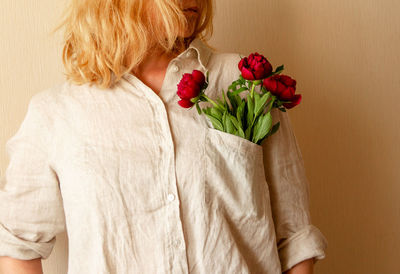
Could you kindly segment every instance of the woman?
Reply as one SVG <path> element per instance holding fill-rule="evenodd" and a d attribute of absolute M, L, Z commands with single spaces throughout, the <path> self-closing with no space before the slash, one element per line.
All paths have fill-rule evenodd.
<path fill-rule="evenodd" d="M 194 109 L 184 109 L 177 104 L 176 86 L 183 73 L 197 69 L 209 74 L 208 97 L 215 97 L 238 76 L 237 64 L 240 58 L 238 54 L 213 52 L 203 41 L 211 32 L 212 0 L 197 1 L 185 0 L 73 0 L 62 24 L 66 30 L 63 58 L 69 81 L 36 94 L 30 102 L 27 114 L 17 133 L 6 143 L 11 158 L 0 192 L 0 265 L 5 273 L 41 273 L 41 260 L 49 256 L 55 244 L 56 234 L 67 231 L 69 244 L 68 273 L 312 273 L 313 263 L 325 257 L 326 240 L 320 231 L 311 224 L 308 206 L 308 186 L 301 154 L 287 114 L 279 111 L 273 113 L 274 119 L 282 122 L 278 132 L 266 140 L 261 146 L 239 137 L 211 128 L 209 122 Z"/>

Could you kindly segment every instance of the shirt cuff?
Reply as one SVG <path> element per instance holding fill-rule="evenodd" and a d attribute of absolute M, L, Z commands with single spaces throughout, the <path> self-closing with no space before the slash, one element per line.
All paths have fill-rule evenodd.
<path fill-rule="evenodd" d="M 38 258 L 47 259 L 49 256 L 55 244 L 56 238 L 52 238 L 49 242 L 35 242 L 24 239 L 17 236 L 10 232 L 7 228 L 0 224 L 0 256 L 6 256 L 22 260 L 29 260 Z"/>
<path fill-rule="evenodd" d="M 327 248 L 328 244 L 327 240 L 318 228 L 312 225 L 307 225 L 307 226 L 298 231 L 284 241 L 278 246 L 278 250 L 281 263 L 282 272 L 287 271 L 295 265 L 307 259 L 314 258 L 314 264 L 319 260 L 325 258 L 325 252 Z"/>

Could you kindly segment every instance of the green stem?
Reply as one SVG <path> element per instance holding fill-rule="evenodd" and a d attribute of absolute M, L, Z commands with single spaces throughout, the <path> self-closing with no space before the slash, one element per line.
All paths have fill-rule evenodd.
<path fill-rule="evenodd" d="M 251 98 L 254 98 L 254 90 L 256 85 L 255 84 L 253 80 L 252 82 L 252 86 L 250 94 L 251 94 Z"/>
<path fill-rule="evenodd" d="M 222 107 L 213 100 L 207 96 L 207 95 L 203 93 L 201 96 L 205 98 L 205 99 L 211 103 L 217 108 L 222 110 L 223 112 L 224 110 L 224 108 Z"/>
<path fill-rule="evenodd" d="M 268 104 L 269 106 L 270 104 L 270 109 L 267 111 L 270 112 L 272 110 L 274 101 L 276 100 L 277 96 L 272 95 L 272 98 Z"/>
<path fill-rule="evenodd" d="M 252 85 L 250 93 L 251 100 L 252 99 L 254 98 L 254 93 L 255 87 L 256 85 L 254 81 L 252 81 Z M 254 115 L 250 126 L 251 127 L 252 127 L 254 123 L 256 117 Z"/>

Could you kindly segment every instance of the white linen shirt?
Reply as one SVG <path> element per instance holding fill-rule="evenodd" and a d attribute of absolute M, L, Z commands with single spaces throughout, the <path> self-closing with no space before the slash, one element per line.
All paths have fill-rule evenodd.
<path fill-rule="evenodd" d="M 6 148 L 10 161 L 0 186 L 0 255 L 21 259 L 48 258 L 54 246 L 57 234 L 66 231 L 68 236 L 68 274 L 139 273 L 259 273 L 278 274 L 309 258 L 314 258 L 314 262 L 325 257 L 327 241 L 319 229 L 312 224 L 309 211 L 309 189 L 301 153 L 287 113 L 273 109 L 273 123 L 281 122 L 279 130 L 259 145 L 237 136 L 214 129 L 204 114 L 199 115 L 195 107 L 189 110 L 178 106 L 177 85 L 183 73 L 197 69 L 209 74 L 209 86 L 205 93 L 215 100 L 240 73 L 237 67 L 241 55 L 234 53 L 217 53 L 199 39 L 195 39 L 186 50 L 169 63 L 161 90 L 158 95 L 132 74 L 127 73 L 112 87 L 102 90 L 94 85 L 75 85 L 67 81 L 41 91 L 31 98 L 26 116 L 16 134 L 6 142 Z M 202 102 L 201 107 L 212 105 Z"/>

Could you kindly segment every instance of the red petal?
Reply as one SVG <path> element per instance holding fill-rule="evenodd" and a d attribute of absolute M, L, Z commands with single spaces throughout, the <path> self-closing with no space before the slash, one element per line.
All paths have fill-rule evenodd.
<path fill-rule="evenodd" d="M 195 104 L 190 101 L 185 99 L 182 99 L 178 101 L 178 104 L 183 107 L 185 108 L 189 108 Z"/>
<path fill-rule="evenodd" d="M 271 91 L 271 93 L 275 92 L 277 87 L 277 81 L 272 77 L 268 77 L 270 78 L 266 78 L 263 82 L 263 86 L 269 91 Z"/>
<path fill-rule="evenodd" d="M 295 91 L 294 91 L 293 87 L 289 87 L 285 89 L 280 95 L 280 99 L 283 100 L 293 100 L 294 95 Z"/>
<path fill-rule="evenodd" d="M 187 86 L 186 83 L 182 82 L 180 82 L 179 84 L 178 82 L 177 88 L 178 86 L 178 90 L 184 90 L 186 87 Z"/>
<path fill-rule="evenodd" d="M 177 94 L 180 98 L 182 98 L 182 94 L 180 90 L 179 91 L 178 89 Z"/>
<path fill-rule="evenodd" d="M 265 78 L 266 77 L 272 73 L 273 69 L 271 64 L 267 61 L 264 65 L 265 74 Z"/>
<path fill-rule="evenodd" d="M 265 78 L 267 76 L 266 73 L 266 72 L 262 63 L 257 63 L 254 67 L 255 80 L 259 80 Z"/>
<path fill-rule="evenodd" d="M 277 92 L 279 93 L 283 93 L 287 88 L 284 84 L 279 81 L 277 81 Z"/>
<path fill-rule="evenodd" d="M 203 73 L 201 71 L 197 70 L 193 70 L 192 74 L 193 78 L 194 81 L 198 83 L 198 84 L 202 86 L 205 82 L 205 77 Z"/>
<path fill-rule="evenodd" d="M 286 75 L 280 75 L 280 81 L 284 83 L 287 86 L 294 86 L 296 85 L 296 81 L 290 77 Z"/>
<path fill-rule="evenodd" d="M 186 94 L 188 99 L 194 98 L 195 97 L 199 95 L 200 91 L 201 90 L 199 86 L 194 86 L 188 89 Z"/>
<path fill-rule="evenodd" d="M 246 59 L 248 58 L 244 57 L 246 58 L 242 58 L 239 63 L 238 66 L 239 70 L 242 71 L 242 69 L 245 65 L 246 63 Z"/>
<path fill-rule="evenodd" d="M 183 99 L 190 99 L 197 96 L 198 94 L 197 89 L 199 89 L 193 86 L 189 86 L 191 87 L 187 87 L 185 90 L 181 91 L 181 95 L 183 96 L 179 96 Z"/>
<path fill-rule="evenodd" d="M 253 62 L 255 54 L 253 53 L 252 53 L 248 56 L 248 60 L 247 60 L 250 65 L 252 62 Z"/>
<path fill-rule="evenodd" d="M 283 106 L 288 109 L 292 108 L 299 104 L 300 104 L 302 98 L 301 94 L 296 94 L 293 98 L 291 103 L 283 103 Z"/>
<path fill-rule="evenodd" d="M 250 70 L 245 67 L 243 67 L 241 73 L 242 71 L 242 75 L 244 79 L 251 80 L 255 80 L 255 78 L 253 74 Z"/>
<path fill-rule="evenodd" d="M 192 79 L 192 75 L 189 73 L 184 73 L 182 77 L 182 80 L 180 81 L 187 81 L 188 79 Z"/>

